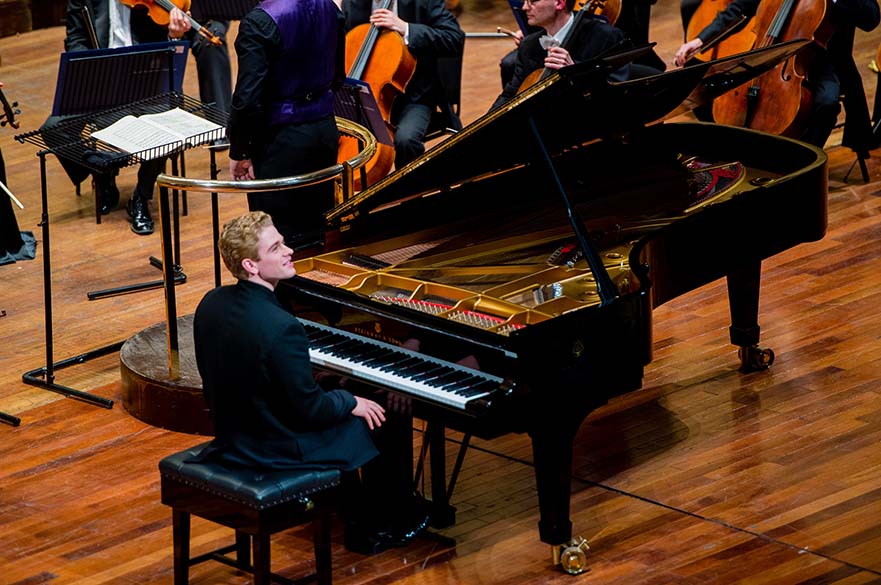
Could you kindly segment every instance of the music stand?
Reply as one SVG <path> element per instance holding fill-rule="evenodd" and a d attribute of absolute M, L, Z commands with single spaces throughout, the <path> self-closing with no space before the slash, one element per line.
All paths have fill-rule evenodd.
<path fill-rule="evenodd" d="M 88 104 L 80 103 L 82 96 L 69 91 L 66 85 L 80 83 L 83 79 L 102 80 L 88 85 L 93 104 L 100 104 L 105 108 L 69 118 L 51 126 L 14 137 L 21 143 L 29 142 L 39 147 L 42 206 L 41 214 L 46 345 L 46 365 L 23 374 L 22 378 L 25 383 L 106 408 L 112 408 L 114 401 L 55 383 L 55 370 L 77 364 L 118 351 L 123 346 L 121 341 L 57 362 L 53 358 L 50 232 L 46 170 L 46 155 L 51 154 L 70 158 L 97 172 L 105 172 L 138 163 L 142 160 L 159 157 L 170 157 L 175 170 L 177 157 L 185 149 L 225 137 L 226 114 L 173 90 L 176 86 L 175 61 L 182 52 L 178 48 L 182 43 L 171 42 L 128 47 L 124 50 L 115 49 L 63 54 L 59 71 L 59 83 L 65 86 L 59 89 L 59 113 L 88 108 Z M 218 124 L 219 128 L 178 141 L 137 152 L 125 152 L 98 141 L 91 136 L 92 132 L 106 127 L 127 115 L 163 112 L 176 107 Z M 127 288 L 122 293 L 164 286 L 161 281 Z M 179 269 L 179 232 L 176 220 L 175 274 Z M 177 194 L 175 190 L 175 213 L 177 209 Z M 106 79 L 114 79 L 114 84 L 107 84 Z"/>
<path fill-rule="evenodd" d="M 191 5 L 191 14 L 194 19 L 200 22 L 204 22 L 210 20 L 240 20 L 257 5 L 259 0 L 201 0 Z"/>
<path fill-rule="evenodd" d="M 369 85 L 363 81 L 347 77 L 334 93 L 334 112 L 335 116 L 350 120 L 365 127 L 376 137 L 377 143 L 394 147 L 394 143 L 379 109 L 378 105 Z M 359 169 L 362 189 L 367 187 L 366 169 L 364 165 Z M 363 148 L 363 144 L 359 144 L 359 148 Z"/>

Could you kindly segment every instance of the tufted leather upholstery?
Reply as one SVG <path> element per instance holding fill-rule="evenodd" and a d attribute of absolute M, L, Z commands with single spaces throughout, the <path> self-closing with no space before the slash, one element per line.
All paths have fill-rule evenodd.
<path fill-rule="evenodd" d="M 197 456 L 210 443 L 204 443 L 166 457 L 159 464 L 160 473 L 164 477 L 230 500 L 257 510 L 262 510 L 281 504 L 297 500 L 306 504 L 310 495 L 338 486 L 340 482 L 340 471 L 335 469 L 331 470 L 287 470 L 267 472 L 245 468 L 229 468 L 212 462 L 186 462 Z"/>
<path fill-rule="evenodd" d="M 255 585 L 267 585 L 274 575 L 270 568 L 270 534 L 308 522 L 313 524 L 316 576 L 319 585 L 332 585 L 330 517 L 341 475 L 339 470 L 296 470 L 262 471 L 245 468 L 232 468 L 217 463 L 194 460 L 210 443 L 204 443 L 164 458 L 159 462 L 162 502 L 172 508 L 174 548 L 174 585 L 186 585 L 188 581 L 188 567 L 207 560 L 216 560 L 253 573 Z M 189 548 L 191 514 L 234 529 L 236 534 L 235 544 L 191 559 Z M 252 546 L 254 562 L 252 567 L 249 561 Z M 237 558 L 233 559 L 226 554 L 234 550 Z"/>

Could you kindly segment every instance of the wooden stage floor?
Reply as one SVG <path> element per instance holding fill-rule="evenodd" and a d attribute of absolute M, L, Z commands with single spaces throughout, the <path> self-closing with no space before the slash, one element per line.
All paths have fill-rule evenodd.
<path fill-rule="evenodd" d="M 613 401 L 588 417 L 576 442 L 572 504 L 575 532 L 590 540 L 589 572 L 575 578 L 552 570 L 548 548 L 538 542 L 536 502 L 528 438 L 516 435 L 474 442 L 452 501 L 458 507 L 458 524 L 439 533 L 456 541 L 453 547 L 426 536 L 407 548 L 366 557 L 344 551 L 340 526 L 334 532 L 334 579 L 337 584 L 661 584 L 802 583 L 851 585 L 881 582 L 881 270 L 881 188 L 878 158 L 869 159 L 870 183 L 842 181 L 854 158 L 835 133 L 829 143 L 829 230 L 825 239 L 787 251 L 765 263 L 760 317 L 764 343 L 776 350 L 777 360 L 770 372 L 742 375 L 728 340 L 727 300 L 723 283 L 715 283 L 668 303 L 654 312 L 654 361 L 647 367 L 643 389 Z M 28 207 L 17 214 L 21 228 L 38 234 L 38 259 L 0 266 L 0 410 L 21 417 L 21 427 L 0 426 L 0 584 L 172 583 L 171 513 L 159 501 L 158 460 L 203 439 L 152 427 L 129 416 L 119 402 L 111 409 L 96 407 L 22 384 L 20 374 L 45 364 L 38 163 L 34 147 L 17 144 L 9 127 L 0 129 L 10 186 Z M 132 235 L 122 208 L 95 225 L 90 193 L 76 198 L 57 162 L 49 161 L 55 360 L 123 340 L 165 318 L 160 290 L 89 302 L 85 292 L 158 278 L 147 257 L 159 254 L 159 238 Z M 63 29 L 56 28 L 0 39 L 1 75 L 8 96 L 21 102 L 21 132 L 38 128 L 51 108 Z M 189 282 L 179 287 L 179 313 L 191 312 L 212 281 L 208 200 L 194 194 L 182 226 L 183 263 Z M 484 113 L 498 91 L 498 59 L 510 48 L 507 41 L 474 39 L 467 42 L 462 107 L 466 122 Z M 114 354 L 58 372 L 58 382 L 119 401 L 119 355 Z M 304 527 L 273 538 L 273 569 L 292 579 L 311 571 L 311 533 Z M 668 63 L 681 39 L 677 1 L 659 0 L 653 11 L 652 35 Z M 506 6 L 490 0 L 468 3 L 461 18 L 465 30 L 488 32 L 513 23 Z M 250 577 L 223 565 L 206 563 L 191 570 L 192 583 L 244 584 Z M 866 67 L 881 41 L 879 30 L 858 34 L 855 54 L 871 100 L 876 78 Z M 229 530 L 196 520 L 193 529 L 193 553 L 199 554 L 229 540 Z M 189 176 L 207 177 L 207 154 L 197 152 L 188 157 Z M 232 196 L 222 196 L 222 220 L 241 213 L 246 204 Z M 134 171 L 126 169 L 118 179 L 124 204 L 135 182 Z M 187 93 L 197 95 L 193 64 L 186 77 Z M 451 458 L 458 435 L 449 434 Z"/>

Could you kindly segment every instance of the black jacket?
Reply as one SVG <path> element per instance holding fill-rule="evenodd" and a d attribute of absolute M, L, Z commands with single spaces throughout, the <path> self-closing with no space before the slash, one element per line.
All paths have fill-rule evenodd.
<path fill-rule="evenodd" d="M 339 389 L 325 392 L 313 379 L 305 330 L 298 320 L 282 308 L 272 291 L 263 286 L 240 280 L 236 285 L 218 287 L 207 294 L 196 309 L 194 329 L 196 359 L 215 430 L 215 439 L 207 456 L 234 464 L 273 469 L 305 467 L 355 469 L 377 455 L 364 420 L 350 415 L 356 401 L 349 392 Z"/>

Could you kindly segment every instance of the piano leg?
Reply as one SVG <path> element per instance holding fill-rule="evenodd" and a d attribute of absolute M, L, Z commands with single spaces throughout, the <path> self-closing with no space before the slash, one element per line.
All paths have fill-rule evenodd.
<path fill-rule="evenodd" d="M 580 537 L 572 538 L 572 524 L 570 518 L 571 470 L 574 438 L 582 417 L 574 428 L 569 430 L 564 421 L 557 420 L 558 428 L 530 432 L 532 444 L 540 512 L 539 529 L 541 541 L 551 545 L 552 561 L 569 574 L 580 574 L 587 569 L 586 552 L 589 548 L 585 539 Z"/>
<path fill-rule="evenodd" d="M 428 444 L 430 456 L 431 480 L 431 525 L 436 528 L 442 528 L 454 525 L 456 509 L 449 502 L 452 490 L 447 490 L 446 479 L 446 462 L 445 425 L 434 421 L 429 421 L 426 430 L 424 439 Z"/>
<path fill-rule="evenodd" d="M 761 261 L 756 261 L 727 275 L 727 281 L 730 311 L 732 323 L 729 329 L 731 342 L 738 347 L 742 371 L 757 371 L 768 369 L 774 361 L 774 354 L 771 349 L 759 347 L 760 330 L 758 319 L 759 299 L 761 279 Z"/>

